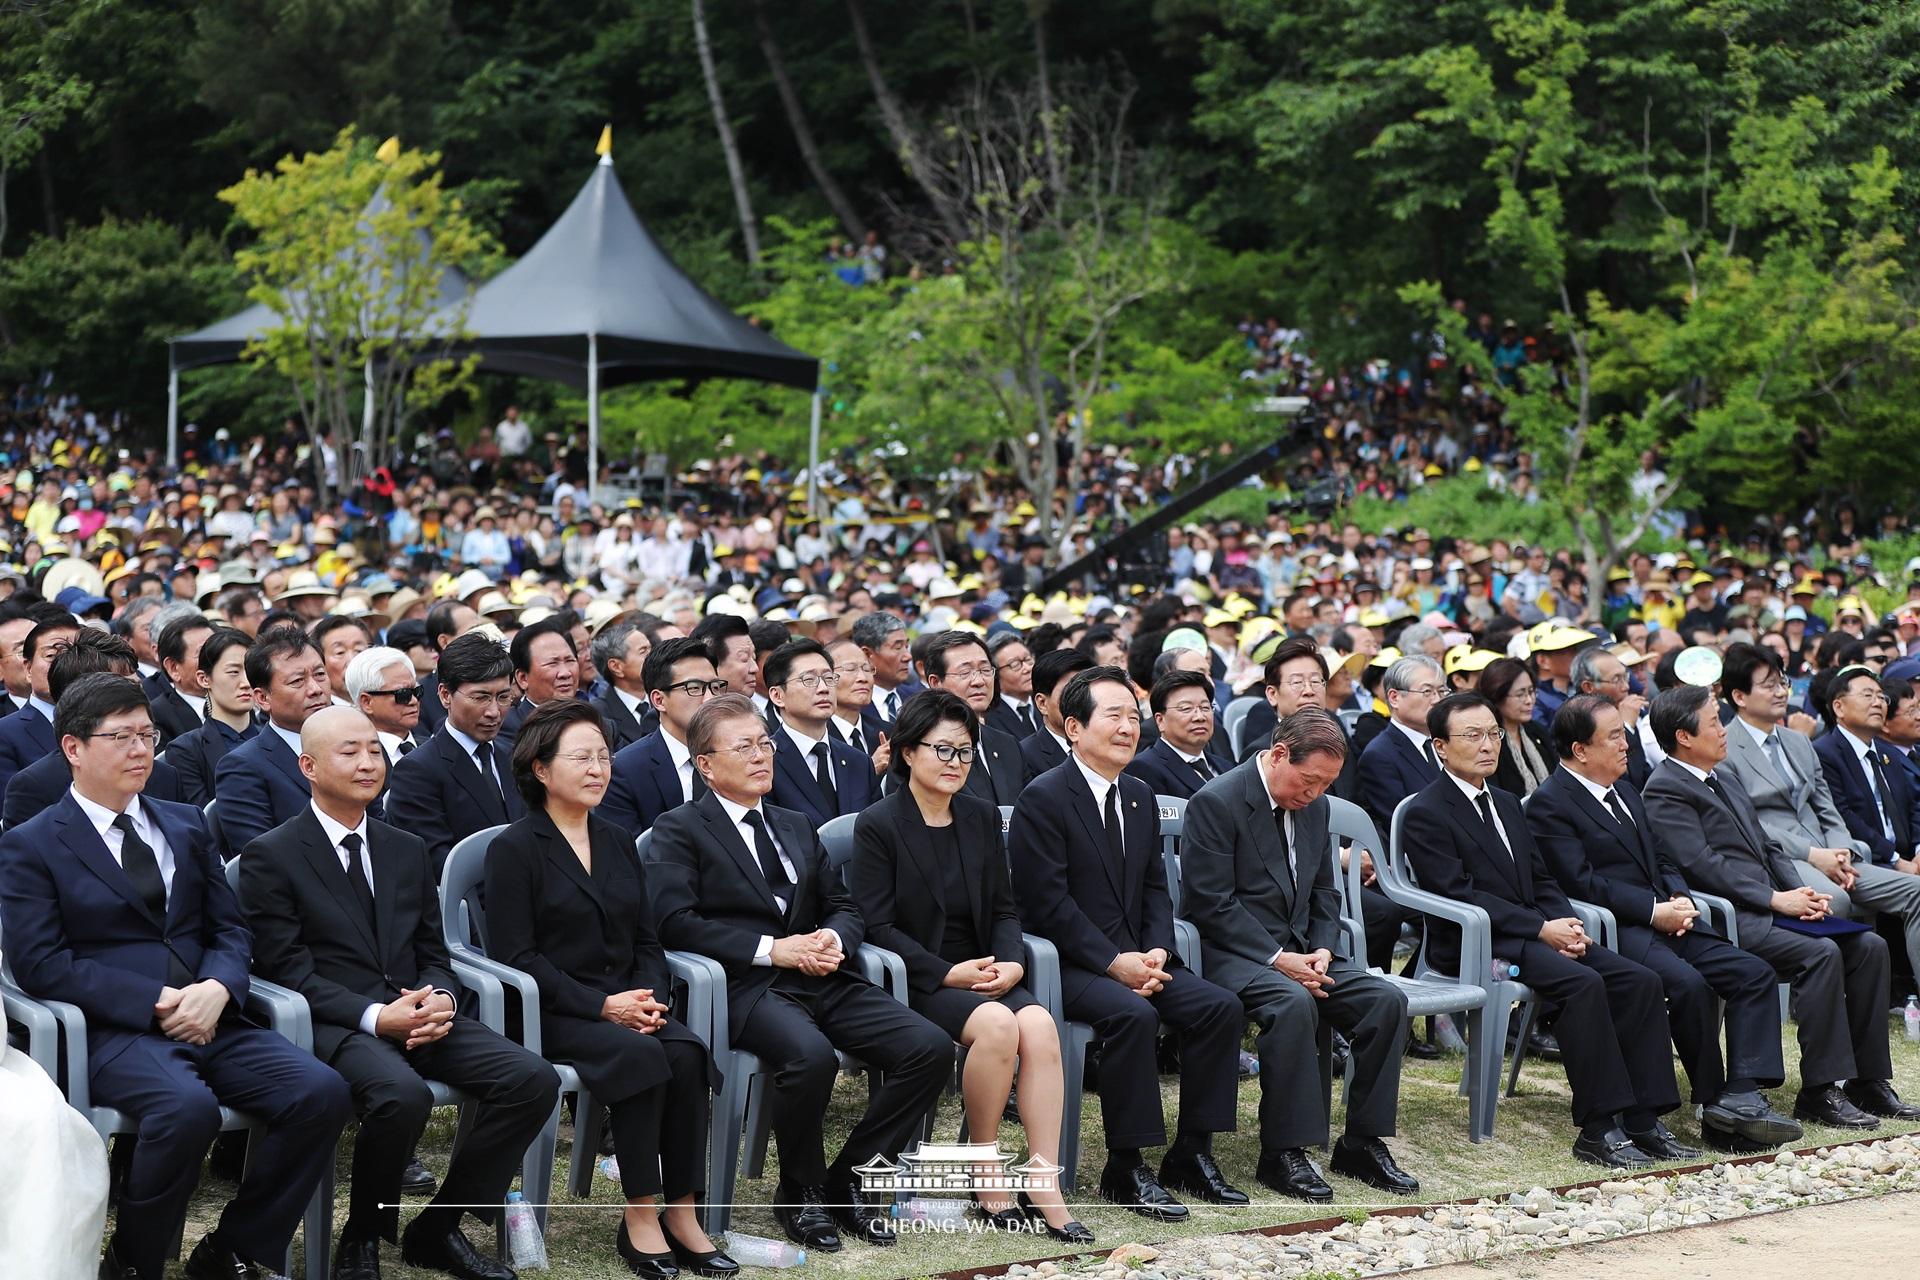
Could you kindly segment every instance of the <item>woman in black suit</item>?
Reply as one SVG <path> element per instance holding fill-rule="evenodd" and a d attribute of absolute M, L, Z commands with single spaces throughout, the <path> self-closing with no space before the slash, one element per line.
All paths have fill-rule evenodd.
<path fill-rule="evenodd" d="M 1557 756 L 1546 732 L 1534 718 L 1536 691 L 1534 679 L 1520 660 L 1502 657 L 1485 667 L 1476 689 L 1492 703 L 1504 734 L 1498 765 L 1490 783 L 1523 799 L 1547 779 L 1555 766 Z"/>
<path fill-rule="evenodd" d="M 691 1031 L 668 1016 L 669 972 L 657 932 L 644 875 L 630 835 L 593 813 L 610 781 L 609 737 L 597 708 L 570 698 L 540 706 L 522 724 L 512 755 L 512 774 L 528 812 L 493 840 L 484 876 L 492 951 L 499 960 L 531 974 L 539 986 L 542 1042 L 549 1058 L 572 1065 L 595 1098 L 607 1105 L 626 1207 L 615 1245 L 634 1273 L 663 1280 L 683 1268 L 701 1275 L 731 1276 L 739 1264 L 715 1248 L 699 1225 L 694 1205 L 704 1166 L 710 1098 L 718 1077 L 705 1047 Z"/>
<path fill-rule="evenodd" d="M 848 867 L 849 886 L 866 922 L 868 940 L 902 955 L 907 972 L 909 1006 L 969 1048 L 961 1082 L 968 1133 L 985 1137 L 995 1134 L 1019 1063 L 1020 1113 L 1032 1155 L 1057 1164 L 1063 1097 L 1061 1052 L 1053 1017 L 1025 990 L 1021 927 L 1011 888 L 996 806 L 961 792 L 970 770 L 978 721 L 970 706 L 948 691 L 931 690 L 906 702 L 890 736 L 894 790 L 856 819 L 854 855 Z M 1019 1208 L 1003 1190 L 980 1192 L 980 1207 L 996 1228 L 1026 1229 L 1031 1213 L 1057 1238 L 1085 1244 L 1094 1237 L 1069 1214 L 1057 1187 L 1034 1190 Z"/>

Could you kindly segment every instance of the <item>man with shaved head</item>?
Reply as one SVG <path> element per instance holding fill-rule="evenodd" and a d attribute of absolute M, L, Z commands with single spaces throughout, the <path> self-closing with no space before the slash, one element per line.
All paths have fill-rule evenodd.
<path fill-rule="evenodd" d="M 465 1205 L 499 1204 L 524 1152 L 554 1109 L 559 1078 L 545 1060 L 455 1012 L 459 989 L 445 950 L 433 867 L 422 839 L 367 815 L 385 783 L 386 760 L 376 725 L 355 708 L 329 707 L 308 716 L 300 730 L 299 767 L 312 792 L 302 812 L 248 844 L 242 860 L 241 894 L 255 934 L 254 971 L 304 994 L 312 1010 L 314 1053 L 348 1080 L 361 1125 L 355 1147 L 349 1209 L 333 1276 L 364 1280 L 379 1276 L 379 1240 L 397 1238 L 401 1177 L 432 1106 L 427 1081 L 436 1079 L 475 1096 L 480 1102 L 437 1195 L 398 1238 L 404 1263 L 489 1280 L 514 1274 L 470 1243 L 459 1228 Z"/>

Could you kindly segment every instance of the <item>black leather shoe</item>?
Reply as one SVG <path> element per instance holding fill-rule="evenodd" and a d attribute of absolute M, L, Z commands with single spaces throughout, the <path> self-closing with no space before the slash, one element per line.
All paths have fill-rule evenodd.
<path fill-rule="evenodd" d="M 331 1269 L 332 1280 L 380 1280 L 379 1254 L 379 1239 L 352 1239 L 344 1237 L 338 1243 Z"/>
<path fill-rule="evenodd" d="M 401 1258 L 406 1265 L 441 1271 L 463 1280 L 517 1280 L 516 1273 L 508 1266 L 479 1252 L 457 1226 L 437 1236 L 417 1230 L 421 1219 L 417 1219 L 401 1235 Z"/>
<path fill-rule="evenodd" d="M 1399 1168 L 1385 1142 L 1378 1137 L 1358 1138 L 1343 1136 L 1335 1142 L 1331 1158 L 1331 1168 L 1335 1173 L 1354 1178 L 1373 1188 L 1395 1195 L 1410 1196 L 1418 1194 L 1420 1187 L 1419 1181 Z"/>
<path fill-rule="evenodd" d="M 1101 1197 L 1145 1217 L 1162 1222 L 1182 1222 L 1189 1216 L 1187 1208 L 1165 1189 L 1145 1164 L 1137 1164 L 1127 1168 L 1118 1168 L 1110 1162 L 1103 1170 L 1099 1182 L 1099 1193 Z"/>
<path fill-rule="evenodd" d="M 1871 1130 L 1880 1127 L 1874 1117 L 1857 1108 L 1837 1083 L 1811 1089 L 1803 1089 L 1796 1098 L 1793 1114 L 1795 1118 L 1831 1127 L 1858 1130 Z"/>
<path fill-rule="evenodd" d="M 874 1247 L 886 1247 L 897 1243 L 897 1238 L 886 1209 L 869 1205 L 855 1182 L 849 1180 L 830 1183 L 827 1210 L 842 1234 Z"/>
<path fill-rule="evenodd" d="M 1419 1060 L 1435 1060 L 1442 1057 L 1442 1050 L 1436 1045 L 1422 1040 L 1416 1035 L 1409 1034 L 1405 1052 L 1407 1057 Z"/>
<path fill-rule="evenodd" d="M 1333 1199 L 1333 1190 L 1326 1182 L 1319 1169 L 1303 1148 L 1286 1148 L 1262 1152 L 1255 1172 L 1258 1181 L 1283 1195 L 1310 1203 L 1330 1203 Z"/>
<path fill-rule="evenodd" d="M 1663 1123 L 1656 1121 L 1650 1130 L 1642 1132 L 1629 1132 L 1628 1136 L 1634 1146 L 1655 1160 L 1697 1160 L 1703 1153 L 1698 1149 L 1681 1144 Z"/>
<path fill-rule="evenodd" d="M 1756 1091 L 1725 1094 L 1702 1107 L 1701 1133 L 1707 1144 L 1721 1150 L 1739 1152 L 1765 1150 L 1798 1141 L 1805 1135 L 1801 1125 L 1775 1111 L 1763 1095 Z"/>
<path fill-rule="evenodd" d="M 240 1258 L 224 1246 L 215 1233 L 209 1233 L 200 1240 L 188 1258 L 185 1269 L 188 1280 L 257 1280 L 263 1273 L 255 1265 Z"/>
<path fill-rule="evenodd" d="M 1059 1242 L 1078 1245 L 1087 1245 L 1095 1243 L 1095 1234 L 1077 1220 L 1070 1220 L 1061 1227 L 1056 1227 L 1047 1222 L 1044 1213 L 1031 1200 L 1026 1192 L 1019 1192 L 1017 1201 L 1019 1209 L 1026 1217 L 1032 1230 L 1043 1231 L 1052 1239 Z"/>
<path fill-rule="evenodd" d="M 142 1280 L 138 1268 L 120 1261 L 113 1244 L 109 1242 L 100 1263 L 98 1272 L 99 1280 Z"/>
<path fill-rule="evenodd" d="M 723 1251 L 716 1249 L 698 1253 L 680 1243 L 662 1220 L 662 1233 L 668 1244 L 673 1258 L 682 1271 L 698 1275 L 713 1277 L 732 1277 L 740 1271 L 740 1264 Z"/>
<path fill-rule="evenodd" d="M 1554 1033 L 1536 1028 L 1530 1031 L 1527 1042 L 1527 1051 L 1529 1056 L 1541 1060 L 1560 1062 L 1563 1057 L 1561 1047 Z"/>
<path fill-rule="evenodd" d="M 401 1177 L 401 1190 L 403 1194 L 418 1196 L 431 1196 L 437 1191 L 438 1185 L 436 1178 L 417 1157 L 410 1157 Z"/>
<path fill-rule="evenodd" d="M 1210 1153 L 1197 1152 L 1190 1155 L 1175 1156 L 1171 1153 L 1164 1157 L 1159 1172 L 1159 1180 L 1164 1188 L 1211 1204 L 1240 1207 L 1250 1204 L 1250 1197 L 1227 1181 Z"/>
<path fill-rule="evenodd" d="M 781 1185 L 776 1188 L 775 1218 L 790 1240 L 807 1249 L 830 1253 L 840 1251 L 842 1243 L 824 1203 L 825 1195 L 819 1187 Z"/>
<path fill-rule="evenodd" d="M 616 1229 L 616 1251 L 630 1271 L 644 1280 L 671 1280 L 680 1273 L 672 1251 L 653 1253 L 641 1251 L 633 1243 L 627 1230 L 624 1212 Z"/>
<path fill-rule="evenodd" d="M 969 1207 L 969 1212 L 979 1218 L 991 1230 L 1012 1233 L 1027 1232 L 1030 1228 L 1026 1213 L 1016 1204 L 1000 1210 L 988 1210 L 975 1199 Z"/>
<path fill-rule="evenodd" d="M 1573 1145 L 1573 1155 L 1581 1161 L 1610 1168 L 1640 1168 L 1649 1166 L 1654 1162 L 1646 1153 L 1640 1150 L 1621 1128 L 1614 1126 L 1597 1135 L 1590 1136 L 1583 1131 Z"/>
<path fill-rule="evenodd" d="M 1892 1119 L 1909 1120 L 1920 1118 L 1920 1106 L 1906 1103 L 1900 1099 L 1887 1080 L 1855 1080 L 1847 1083 L 1844 1088 L 1845 1097 L 1859 1110 L 1873 1116 Z"/>

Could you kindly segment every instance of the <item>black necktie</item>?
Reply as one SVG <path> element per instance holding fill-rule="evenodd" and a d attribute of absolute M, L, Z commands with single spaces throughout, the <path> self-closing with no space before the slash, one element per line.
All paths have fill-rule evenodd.
<path fill-rule="evenodd" d="M 1502 849 L 1508 851 L 1511 857 L 1511 849 L 1506 842 L 1495 819 L 1489 790 L 1483 788 L 1476 798 L 1476 804 L 1480 815 L 1494 839 Z"/>
<path fill-rule="evenodd" d="M 1427 738 L 1422 741 L 1422 752 L 1429 767 L 1437 773 L 1439 769 L 1433 748 L 1431 738 Z"/>
<path fill-rule="evenodd" d="M 500 798 L 500 813 L 504 816 L 506 809 L 504 791 L 501 787 L 499 778 L 492 765 L 493 743 L 477 743 L 474 750 L 474 757 L 483 780 L 488 784 L 487 789 L 490 794 L 497 794 Z"/>
<path fill-rule="evenodd" d="M 1124 871 L 1124 841 L 1116 801 L 1118 787 L 1116 783 L 1108 787 L 1105 798 L 1103 815 L 1108 858 L 1116 880 L 1122 879 Z"/>
<path fill-rule="evenodd" d="M 1211 781 L 1215 775 L 1203 754 L 1192 762 L 1192 767 L 1203 781 Z"/>
<path fill-rule="evenodd" d="M 1037 726 L 1034 717 L 1032 704 L 1030 701 L 1021 706 L 1018 711 L 1019 717 L 1026 727 L 1028 733 L 1037 732 Z"/>
<path fill-rule="evenodd" d="M 1288 836 L 1285 810 L 1277 807 L 1272 811 L 1277 833 L 1287 858 L 1290 876 L 1297 887 L 1297 866 L 1294 853 Z"/>
<path fill-rule="evenodd" d="M 837 816 L 839 812 L 838 796 L 832 778 L 829 749 L 825 741 L 815 744 L 810 753 L 813 757 L 815 768 L 815 780 L 828 812 Z"/>
<path fill-rule="evenodd" d="M 122 833 L 121 866 L 155 920 L 164 921 L 167 908 L 166 887 L 154 851 L 136 832 L 130 814 L 123 813 L 115 818 L 112 825 Z"/>
<path fill-rule="evenodd" d="M 352 891 L 364 914 L 369 927 L 373 926 L 375 919 L 374 900 L 372 890 L 362 858 L 362 837 L 356 832 L 348 832 L 341 840 L 341 847 L 347 854 L 346 874 Z"/>
<path fill-rule="evenodd" d="M 1635 826 L 1623 804 L 1614 790 L 1609 789 L 1605 796 L 1605 805 L 1624 829 L 1631 831 Z"/>
<path fill-rule="evenodd" d="M 869 754 L 864 745 L 861 729 L 857 726 L 848 735 L 849 746 L 863 754 Z"/>
<path fill-rule="evenodd" d="M 779 854 L 761 812 L 757 809 L 747 813 L 742 820 L 753 829 L 756 855 L 768 885 L 776 896 L 783 894 L 792 884 L 780 860 Z"/>
<path fill-rule="evenodd" d="M 1704 780 L 1705 784 L 1716 796 L 1725 807 L 1731 812 L 1733 808 L 1732 803 L 1722 784 L 1716 777 L 1709 773 Z"/>
<path fill-rule="evenodd" d="M 409 737 L 401 739 L 398 745 L 398 752 L 403 757 L 411 752 L 417 744 Z"/>
<path fill-rule="evenodd" d="M 1897 838 L 1897 829 L 1893 821 L 1893 806 L 1891 802 L 1890 791 L 1880 765 L 1877 752 L 1871 749 L 1865 754 L 1884 827 L 1890 828 L 1892 834 Z"/>

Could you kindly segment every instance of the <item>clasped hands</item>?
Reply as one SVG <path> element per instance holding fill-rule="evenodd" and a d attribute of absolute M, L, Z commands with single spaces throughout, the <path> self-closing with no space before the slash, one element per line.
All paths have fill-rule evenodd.
<path fill-rule="evenodd" d="M 647 1034 L 653 1033 L 665 1025 L 668 1007 L 655 999 L 653 989 L 636 989 L 606 996 L 601 1013 L 602 1019 Z"/>
<path fill-rule="evenodd" d="M 823 928 L 810 933 L 791 935 L 773 940 L 770 960 L 775 967 L 795 969 L 812 977 L 833 973 L 845 959 L 837 935 L 832 930 Z"/>
<path fill-rule="evenodd" d="M 1681 936 L 1689 931 L 1700 913 L 1697 905 L 1684 895 L 1674 895 L 1667 901 L 1654 903 L 1650 924 L 1658 931 L 1675 936 Z"/>
<path fill-rule="evenodd" d="M 1842 889 L 1851 889 L 1859 877 L 1852 865 L 1852 851 L 1847 849 L 1815 847 L 1808 850 L 1808 863 Z"/>
<path fill-rule="evenodd" d="M 204 979 L 183 988 L 163 986 L 160 998 L 154 1005 L 155 1017 L 161 1033 L 177 1041 L 198 1046 L 206 1045 L 213 1037 L 218 1021 L 230 998 L 230 994 L 223 984 L 214 979 Z"/>
<path fill-rule="evenodd" d="M 1121 952 L 1109 963 L 1108 975 L 1143 997 L 1149 997 L 1163 990 L 1172 977 L 1167 969 L 1168 953 L 1161 947 L 1144 952 Z"/>
<path fill-rule="evenodd" d="M 1775 913 L 1790 918 L 1811 922 L 1826 918 L 1831 912 L 1831 895 L 1804 886 L 1791 890 L 1773 892 L 1769 905 Z"/>
<path fill-rule="evenodd" d="M 1538 936 L 1540 940 L 1565 957 L 1571 959 L 1580 959 L 1588 949 L 1589 939 L 1580 920 L 1572 917 L 1546 921 L 1541 927 Z"/>
<path fill-rule="evenodd" d="M 1015 962 L 999 962 L 992 955 L 954 964 L 944 979 L 944 986 L 974 991 L 990 998 L 997 998 L 1007 993 L 1024 975 L 1024 966 Z"/>
<path fill-rule="evenodd" d="M 375 1032 L 380 1037 L 401 1043 L 404 1049 L 411 1050 L 441 1039 L 449 1032 L 454 1013 L 453 1001 L 446 993 L 434 991 L 430 986 L 401 992 L 394 1000 L 381 1007 L 376 1019 Z"/>
<path fill-rule="evenodd" d="M 1293 953 L 1282 951 L 1272 960 L 1275 971 L 1298 982 L 1317 998 L 1327 999 L 1329 989 L 1336 984 L 1327 974 L 1333 956 L 1327 948 L 1320 948 L 1308 953 Z"/>

